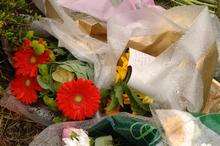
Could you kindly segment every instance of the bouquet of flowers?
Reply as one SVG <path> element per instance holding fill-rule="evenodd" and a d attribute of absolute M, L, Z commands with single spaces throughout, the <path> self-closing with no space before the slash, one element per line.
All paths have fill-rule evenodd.
<path fill-rule="evenodd" d="M 130 145 L 158 145 L 169 144 L 175 146 L 181 145 L 210 144 L 217 145 L 220 136 L 209 126 L 205 127 L 201 122 L 200 118 L 196 118 L 190 113 L 200 113 L 204 107 L 209 94 L 213 74 L 217 60 L 217 48 L 219 48 L 219 22 L 217 17 L 211 17 L 207 8 L 194 6 L 173 8 L 168 11 L 150 7 L 139 7 L 135 2 L 135 10 L 128 9 L 127 13 L 120 13 L 116 15 L 110 11 L 108 17 L 103 19 L 107 24 L 107 41 L 98 40 L 81 31 L 77 22 L 72 20 L 67 11 L 57 1 L 45 0 L 44 3 L 38 5 L 47 17 L 32 24 L 39 29 L 44 30 L 58 40 L 36 37 L 31 31 L 26 34 L 21 45 L 13 56 L 13 66 L 15 70 L 15 76 L 10 85 L 9 90 L 4 98 L 0 100 L 0 104 L 19 112 L 40 123 L 50 125 L 52 121 L 61 123 L 52 125 L 46 129 L 33 141 L 32 145 L 60 144 L 71 145 Z M 68 11 L 83 11 L 81 0 Z M 86 13 L 90 13 L 91 7 L 88 7 Z M 127 112 L 131 114 L 124 115 L 119 112 Z M 94 17 L 98 13 L 91 12 Z M 124 5 L 125 1 L 117 2 Z M 113 9 L 118 10 L 117 4 Z M 173 130 L 170 125 L 175 125 Z M 192 132 L 191 136 L 186 134 Z M 11 106 L 14 102 L 16 106 Z"/>
<path fill-rule="evenodd" d="M 33 31 L 29 31 L 23 38 L 22 44 L 14 52 L 12 60 L 15 73 L 14 79 L 11 81 L 9 90 L 14 97 L 25 105 L 36 105 L 43 104 L 47 106 L 47 109 L 53 113 L 53 122 L 59 122 L 68 120 L 84 120 L 90 118 L 92 118 L 99 109 L 104 114 L 110 114 L 108 115 L 116 114 L 121 111 L 124 111 L 142 114 L 150 114 L 148 105 L 153 102 L 153 99 L 129 88 L 126 83 L 127 83 L 131 73 L 131 67 L 127 68 L 128 64 L 128 52 L 125 52 L 119 61 L 115 80 L 116 84 L 109 89 L 99 89 L 94 83 L 94 65 L 78 60 L 65 49 L 57 46 L 57 42 L 48 38 L 45 39 L 40 37 L 35 36 Z"/>

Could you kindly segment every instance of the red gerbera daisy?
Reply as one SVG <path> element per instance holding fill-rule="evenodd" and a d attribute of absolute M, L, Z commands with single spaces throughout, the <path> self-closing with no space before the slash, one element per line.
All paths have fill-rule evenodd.
<path fill-rule="evenodd" d="M 37 68 L 39 64 L 43 64 L 49 61 L 49 54 L 46 50 L 43 54 L 39 55 L 35 54 L 34 50 L 32 49 L 23 49 L 16 52 L 13 59 L 14 59 L 14 66 L 18 74 L 21 75 L 35 77 L 37 74 L 38 68 Z"/>
<path fill-rule="evenodd" d="M 30 42 L 32 41 L 26 38 L 23 40 L 22 48 L 24 49 L 31 48 L 31 44 L 33 44 Z"/>
<path fill-rule="evenodd" d="M 17 99 L 26 104 L 30 104 L 35 102 L 37 99 L 37 91 L 41 91 L 42 89 L 37 82 L 35 78 L 28 77 L 22 76 L 16 76 L 14 80 L 11 81 L 10 86 L 11 91 L 12 95 L 14 95 Z"/>
<path fill-rule="evenodd" d="M 64 83 L 60 88 L 57 93 L 57 97 L 56 100 L 58 108 L 64 113 L 64 115 L 68 117 L 73 120 L 83 120 L 92 116 L 98 111 L 100 100 L 100 94 L 99 89 L 95 86 L 91 80 L 78 79 L 73 81 Z"/>

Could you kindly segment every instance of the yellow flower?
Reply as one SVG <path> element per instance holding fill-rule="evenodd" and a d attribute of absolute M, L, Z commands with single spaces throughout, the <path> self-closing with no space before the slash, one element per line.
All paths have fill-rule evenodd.
<path fill-rule="evenodd" d="M 120 58 L 118 62 L 116 76 L 116 81 L 115 81 L 116 83 L 125 79 L 127 72 L 128 63 L 129 59 L 129 52 L 127 51 L 128 52 L 124 52 Z"/>
<path fill-rule="evenodd" d="M 39 38 L 38 42 L 43 45 L 46 46 L 47 46 L 47 42 L 42 38 Z"/>
<path fill-rule="evenodd" d="M 116 83 L 125 79 L 127 73 L 127 69 L 119 66 L 117 66 L 116 77 Z"/>
<path fill-rule="evenodd" d="M 139 100 L 140 98 L 143 104 L 152 104 L 154 102 L 153 98 L 152 98 L 141 93 L 137 91 L 137 95 L 139 98 Z"/>
<path fill-rule="evenodd" d="M 120 67 L 127 68 L 128 66 L 128 59 L 124 56 L 123 56 L 120 58 L 122 62 L 122 66 Z"/>

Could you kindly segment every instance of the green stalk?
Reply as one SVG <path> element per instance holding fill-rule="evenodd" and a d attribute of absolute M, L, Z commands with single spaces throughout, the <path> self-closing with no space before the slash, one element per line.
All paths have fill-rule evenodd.
<path fill-rule="evenodd" d="M 193 4 L 191 0 L 183 0 L 184 2 L 190 5 L 192 5 Z"/>
<path fill-rule="evenodd" d="M 182 6 L 185 5 L 190 5 L 194 4 L 199 5 L 203 5 L 208 6 L 209 10 L 211 13 L 215 13 L 215 11 L 217 7 L 217 2 L 214 2 L 214 0 L 171 0 L 174 2 L 178 5 Z M 216 0 L 218 1 L 220 0 Z"/>
<path fill-rule="evenodd" d="M 217 8 L 217 6 L 212 4 L 206 3 L 201 2 L 196 0 L 192 0 L 193 3 L 200 5 L 205 5 L 209 7 L 216 8 Z"/>
<path fill-rule="evenodd" d="M 216 13 L 219 18 L 220 18 L 220 0 L 217 0 L 218 4 L 217 2 L 217 13 Z"/>
<path fill-rule="evenodd" d="M 183 2 L 184 1 L 173 0 L 172 1 L 178 5 L 182 6 L 187 5 L 189 5 Z"/>
<path fill-rule="evenodd" d="M 217 1 L 215 0 L 200 0 L 200 2 L 207 3 L 215 5 L 217 4 Z"/>

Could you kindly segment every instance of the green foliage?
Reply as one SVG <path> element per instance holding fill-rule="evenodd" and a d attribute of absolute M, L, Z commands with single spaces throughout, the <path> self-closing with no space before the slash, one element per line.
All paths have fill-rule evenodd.
<path fill-rule="evenodd" d="M 40 13 L 38 10 L 33 4 L 31 0 L 0 0 L 0 38 L 6 38 L 9 42 L 9 44 L 13 47 L 14 45 L 18 45 L 19 39 L 19 37 L 21 37 L 25 31 L 25 30 L 29 29 L 31 22 L 40 18 Z"/>
<path fill-rule="evenodd" d="M 111 111 L 116 108 L 119 104 L 118 98 L 114 96 L 116 95 L 115 94 L 113 91 L 111 94 L 111 101 L 107 108 L 107 111 Z"/>
<path fill-rule="evenodd" d="M 121 85 L 120 84 L 116 84 L 114 88 L 115 97 L 117 98 L 119 104 L 123 107 L 123 96 L 122 98 L 123 93 L 123 89 Z"/>
<path fill-rule="evenodd" d="M 210 12 L 215 13 L 217 9 L 217 1 L 219 0 L 173 0 L 173 2 L 177 5 L 194 5 L 192 4 L 197 5 L 203 5 L 208 7 L 210 11 Z"/>
<path fill-rule="evenodd" d="M 75 78 L 74 74 L 66 70 L 59 67 L 55 68 L 57 69 L 52 73 L 52 76 L 53 80 L 54 80 L 60 83 L 63 83 L 71 81 Z"/>
<path fill-rule="evenodd" d="M 32 39 L 34 36 L 34 31 L 28 31 L 25 36 L 25 38 L 28 38 L 29 40 L 33 40 Z"/>
<path fill-rule="evenodd" d="M 37 76 L 37 80 L 40 86 L 44 89 L 49 90 L 54 93 L 56 91 L 54 83 L 52 81 L 51 73 L 49 72 L 53 72 L 50 70 L 52 70 L 52 66 L 51 65 L 43 64 L 41 65 L 39 65 L 39 75 Z"/>
<path fill-rule="evenodd" d="M 75 74 L 77 78 L 81 78 L 93 80 L 94 78 L 94 70 L 93 66 L 87 63 L 83 62 L 79 60 L 70 60 L 60 63 L 61 65 L 58 66 L 70 72 L 75 73 Z"/>
<path fill-rule="evenodd" d="M 56 103 L 54 99 L 49 97 L 46 95 L 43 96 L 43 100 L 45 104 L 46 105 L 47 105 L 50 110 L 54 111 L 58 111 Z"/>
<path fill-rule="evenodd" d="M 66 122 L 67 120 L 67 118 L 62 116 L 56 116 L 55 118 L 54 116 L 53 123 L 57 123 Z"/>
<path fill-rule="evenodd" d="M 41 55 L 43 52 L 44 54 L 45 49 L 46 49 L 44 45 L 39 43 L 37 40 L 33 40 L 35 41 L 32 41 L 32 46 L 34 49 L 36 54 Z"/>
<path fill-rule="evenodd" d="M 218 0 L 217 5 L 217 9 L 216 13 L 219 18 L 220 18 L 220 1 Z"/>
<path fill-rule="evenodd" d="M 125 86 L 123 87 L 125 92 L 126 92 L 129 98 L 131 103 L 131 107 L 132 111 L 138 114 L 143 115 L 148 114 L 150 111 L 149 105 L 147 104 L 143 104 L 142 102 L 137 95 L 138 94 L 134 94 L 134 90 L 133 92 L 127 85 L 123 85 Z"/>
<path fill-rule="evenodd" d="M 108 98 L 106 97 L 110 97 L 111 98 L 111 102 L 110 103 L 107 107 L 107 111 L 111 111 L 118 107 L 119 105 L 122 107 L 124 107 L 123 102 L 123 93 L 125 93 L 128 95 L 130 102 L 130 104 L 132 112 L 134 112 L 140 115 L 149 115 L 150 113 L 150 111 L 149 104 L 144 104 L 135 92 L 135 91 L 129 88 L 125 83 L 115 85 L 111 90 L 103 90 L 102 88 L 101 92 L 102 100 L 101 104 L 102 108 L 105 107 Z"/>
<path fill-rule="evenodd" d="M 119 106 L 124 107 L 123 94 L 127 94 L 129 98 L 132 112 L 134 112 L 141 115 L 147 115 L 150 113 L 149 104 L 144 104 L 138 96 L 138 94 L 136 94 L 136 91 L 129 88 L 127 84 L 128 80 L 129 81 L 132 71 L 131 65 L 130 67 L 129 65 L 127 74 L 124 80 L 115 84 L 111 89 L 101 89 L 101 98 L 102 96 L 101 105 L 101 111 L 103 111 L 103 109 L 107 104 L 108 99 L 110 98 L 111 100 L 110 104 L 107 107 L 107 111 L 111 111 L 118 107 Z"/>

